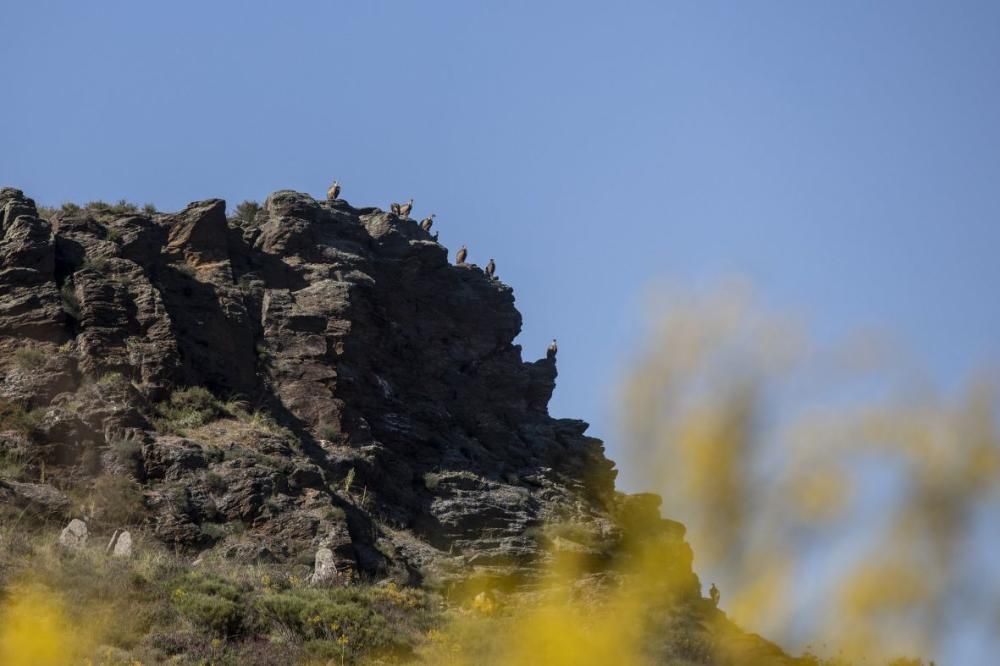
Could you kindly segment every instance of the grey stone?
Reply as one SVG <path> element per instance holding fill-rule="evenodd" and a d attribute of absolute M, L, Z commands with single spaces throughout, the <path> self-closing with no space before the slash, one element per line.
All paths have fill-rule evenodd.
<path fill-rule="evenodd" d="M 124 531 L 119 534 L 114 546 L 113 555 L 116 557 L 130 558 L 132 555 L 132 538 L 129 531 Z"/>
<path fill-rule="evenodd" d="M 41 518 L 63 518 L 72 505 L 68 497 L 60 491 L 46 484 L 24 483 L 0 479 L 0 505 L 13 507 L 26 515 Z"/>
<path fill-rule="evenodd" d="M 105 550 L 105 554 L 110 554 L 113 550 L 116 543 L 121 530 L 116 529 L 112 535 Z"/>
<path fill-rule="evenodd" d="M 321 548 L 316 551 L 315 559 L 314 570 L 310 580 L 311 584 L 318 585 L 328 583 L 336 577 L 337 573 L 334 552 L 329 548 Z"/>
<path fill-rule="evenodd" d="M 78 550 L 85 547 L 89 536 L 86 523 L 79 519 L 73 519 L 61 533 L 58 542 L 61 546 L 74 550 Z"/>

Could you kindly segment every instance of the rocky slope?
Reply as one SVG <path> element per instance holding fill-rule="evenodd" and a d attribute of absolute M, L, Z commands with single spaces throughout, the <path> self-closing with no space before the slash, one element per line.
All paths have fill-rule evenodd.
<path fill-rule="evenodd" d="M 682 525 L 659 518 L 659 497 L 616 494 L 614 467 L 582 421 L 550 418 L 546 408 L 558 375 L 555 358 L 524 361 L 515 339 L 522 325 L 511 288 L 472 265 L 451 265 L 445 248 L 409 218 L 289 191 L 274 192 L 253 218 L 227 219 L 223 200 L 197 201 L 176 214 L 140 213 L 124 207 L 66 207 L 43 220 L 33 201 L 10 187 L 0 191 L 0 457 L 0 503 L 22 514 L 61 521 L 82 516 L 98 531 L 141 522 L 159 539 L 193 554 L 210 549 L 240 561 L 311 561 L 319 548 L 332 550 L 338 577 L 390 577 L 410 583 L 441 584 L 476 572 L 500 584 L 529 580 L 561 551 L 583 553 L 595 569 L 618 564 L 630 535 L 659 539 L 685 591 L 698 593 Z"/>

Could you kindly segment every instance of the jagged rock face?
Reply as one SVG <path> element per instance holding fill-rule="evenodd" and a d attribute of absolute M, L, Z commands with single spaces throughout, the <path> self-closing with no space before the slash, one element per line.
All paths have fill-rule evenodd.
<path fill-rule="evenodd" d="M 177 214 L 105 216 L 99 220 L 85 209 L 40 220 L 33 202 L 16 189 L 1 190 L 0 313 L 0 398 L 45 411 L 32 435 L 39 456 L 76 481 L 100 474 L 128 475 L 142 483 L 153 529 L 162 540 L 197 549 L 215 545 L 236 558 L 312 558 L 319 547 L 330 551 L 338 568 L 393 575 L 408 580 L 481 566 L 503 573 L 532 567 L 548 545 L 538 529 L 549 520 L 571 519 L 612 540 L 617 533 L 608 516 L 616 501 L 613 465 L 581 421 L 550 418 L 546 409 L 557 378 L 554 358 L 524 363 L 515 340 L 522 323 L 510 288 L 473 265 L 450 266 L 446 250 L 412 220 L 289 191 L 274 192 L 252 222 L 228 222 L 222 200 L 195 202 Z M 245 413 L 268 413 L 277 423 L 227 417 L 174 434 L 157 430 L 155 405 L 183 386 L 205 386 L 221 399 L 243 399 Z M 28 345 L 44 356 L 28 369 L 11 360 Z M 45 512 L 58 512 L 65 505 L 49 499 Z M 23 499 L 32 493 L 7 485 Z"/>

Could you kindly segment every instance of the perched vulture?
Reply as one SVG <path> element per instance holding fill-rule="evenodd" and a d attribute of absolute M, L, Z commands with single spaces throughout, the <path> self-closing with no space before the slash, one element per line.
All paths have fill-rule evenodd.
<path fill-rule="evenodd" d="M 408 218 L 412 210 L 413 206 L 413 199 L 411 198 L 407 203 L 402 205 L 399 210 L 399 215 L 404 218 Z"/>

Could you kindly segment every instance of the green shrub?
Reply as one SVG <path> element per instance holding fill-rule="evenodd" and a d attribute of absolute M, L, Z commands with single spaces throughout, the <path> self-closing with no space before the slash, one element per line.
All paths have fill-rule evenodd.
<path fill-rule="evenodd" d="M 104 257 L 87 257 L 81 266 L 81 270 L 92 270 L 98 273 L 104 273 L 108 267 L 108 260 Z"/>
<path fill-rule="evenodd" d="M 142 444 L 137 440 L 129 438 L 119 438 L 110 440 L 109 445 L 119 463 L 134 470 L 138 464 L 142 462 Z"/>
<path fill-rule="evenodd" d="M 27 452 L 17 449 L 0 449 L 0 478 L 18 479 L 25 473 L 30 462 Z"/>
<path fill-rule="evenodd" d="M 236 583 L 222 576 L 211 573 L 191 571 L 175 578 L 172 583 L 173 588 L 210 595 L 219 596 L 234 601 L 240 599 L 242 591 Z"/>
<path fill-rule="evenodd" d="M 179 432 L 186 428 L 194 428 L 202 426 L 221 417 L 226 414 L 224 407 L 208 390 L 202 387 L 190 387 L 174 391 L 167 401 L 161 403 L 156 406 L 156 411 L 159 417 L 153 421 L 160 432 Z"/>
<path fill-rule="evenodd" d="M 39 205 L 35 207 L 37 211 L 37 216 L 42 219 L 48 220 L 52 218 L 56 213 L 58 209 L 47 206 Z"/>
<path fill-rule="evenodd" d="M 100 450 L 94 442 L 90 439 L 86 439 L 81 442 L 80 466 L 86 475 L 95 475 L 102 469 L 102 462 Z"/>
<path fill-rule="evenodd" d="M 227 485 L 224 479 L 218 474 L 214 472 L 207 472 L 205 475 L 205 481 L 210 491 L 218 493 L 224 493 L 227 489 Z"/>
<path fill-rule="evenodd" d="M 28 410 L 21 404 L 0 399 L 0 431 L 11 430 L 30 435 L 34 434 L 38 427 L 44 413 L 43 409 Z"/>
<path fill-rule="evenodd" d="M 346 520 L 346 513 L 343 508 L 336 506 L 331 506 L 326 509 L 323 516 L 328 520 L 335 522 L 342 522 Z"/>
<path fill-rule="evenodd" d="M 193 510 L 192 498 L 189 490 L 186 486 L 180 485 L 171 489 L 168 494 L 168 500 L 173 507 L 178 513 L 186 515 L 190 514 Z"/>
<path fill-rule="evenodd" d="M 338 594 L 339 590 L 298 589 L 275 593 L 265 593 L 256 600 L 255 609 L 263 623 L 279 626 L 303 638 L 334 640 L 342 636 L 349 637 L 353 649 L 381 647 L 391 642 L 389 628 L 385 618 L 368 605 L 345 594 Z"/>
<path fill-rule="evenodd" d="M 67 315 L 76 320 L 80 320 L 80 304 L 75 292 L 74 285 L 69 281 L 65 281 L 60 290 L 62 305 L 62 309 Z"/>
<path fill-rule="evenodd" d="M 200 529 L 201 534 L 214 543 L 225 537 L 226 533 L 226 529 L 225 525 L 218 523 L 207 522 L 201 524 Z"/>
<path fill-rule="evenodd" d="M 319 439 L 330 441 L 337 441 L 340 437 L 341 433 L 340 428 L 333 424 L 322 422 L 317 426 L 316 433 Z"/>
<path fill-rule="evenodd" d="M 44 366 L 47 358 L 46 353 L 35 347 L 21 347 L 15 351 L 13 355 L 16 366 L 24 370 L 32 370 L 40 368 Z"/>
<path fill-rule="evenodd" d="M 104 373 L 98 378 L 97 383 L 102 386 L 112 386 L 126 383 L 124 375 L 120 372 L 114 371 Z"/>
<path fill-rule="evenodd" d="M 254 223 L 257 214 L 261 209 L 261 205 L 254 201 L 246 200 L 237 205 L 233 215 L 229 220 L 239 226 L 246 226 Z"/>
<path fill-rule="evenodd" d="M 214 633 L 224 636 L 232 636 L 241 633 L 245 620 L 244 610 L 241 604 L 222 597 L 196 592 L 188 592 L 181 590 L 176 590 L 173 596 L 173 602 L 178 611 L 195 625 L 200 628 L 205 628 Z"/>
<path fill-rule="evenodd" d="M 102 474 L 95 479 L 91 485 L 89 491 L 79 503 L 92 509 L 92 523 L 109 528 L 118 528 L 141 523 L 146 517 L 145 498 L 140 485 L 132 478 L 107 474 Z"/>
<path fill-rule="evenodd" d="M 89 202 L 83 208 L 101 222 L 126 215 L 138 214 L 139 210 L 138 206 L 124 199 L 120 199 L 117 203 L 111 204 L 100 200 Z"/>

